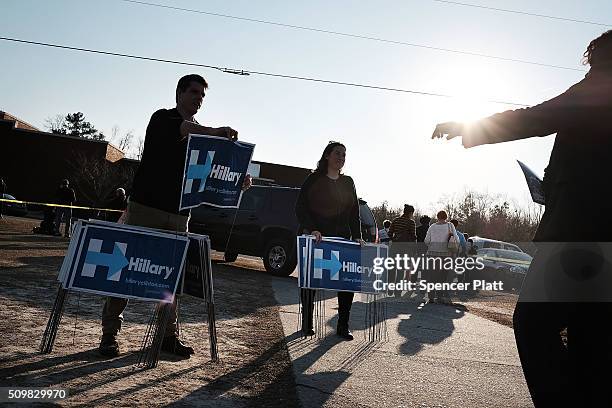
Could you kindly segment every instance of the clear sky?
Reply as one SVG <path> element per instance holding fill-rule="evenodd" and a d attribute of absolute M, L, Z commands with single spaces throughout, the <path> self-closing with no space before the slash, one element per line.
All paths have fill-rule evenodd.
<path fill-rule="evenodd" d="M 345 173 L 354 177 L 359 195 L 375 205 L 386 199 L 395 207 L 407 201 L 426 211 L 435 210 L 439 198 L 469 189 L 505 194 L 510 198 L 524 203 L 529 192 L 515 159 L 521 160 L 541 175 L 547 164 L 554 136 L 464 150 L 457 139 L 451 142 L 429 140 L 437 122 L 475 118 L 514 107 L 480 101 L 489 100 L 534 104 L 556 95 L 584 77 L 584 72 L 529 65 L 286 28 L 111 0 L 105 1 L 63 0 L 2 0 L 0 36 L 242 69 L 457 95 L 462 99 L 448 99 L 259 76 L 239 76 L 208 69 L 132 60 L 0 41 L 0 108 L 42 128 L 47 117 L 81 110 L 95 126 L 109 136 L 114 125 L 142 136 L 152 112 L 162 107 L 173 107 L 176 82 L 181 75 L 196 72 L 207 78 L 210 88 L 197 119 L 208 126 L 232 126 L 240 132 L 240 138 L 257 144 L 253 159 L 312 168 L 329 140 L 343 141 L 348 146 Z M 428 0 L 339 1 L 240 1 L 150 0 L 179 7 L 344 32 L 576 68 L 589 41 L 605 31 L 606 27 L 491 11 Z M 605 0 L 578 1 L 540 0 L 464 0 L 475 4 L 612 24 L 612 2 Z"/>

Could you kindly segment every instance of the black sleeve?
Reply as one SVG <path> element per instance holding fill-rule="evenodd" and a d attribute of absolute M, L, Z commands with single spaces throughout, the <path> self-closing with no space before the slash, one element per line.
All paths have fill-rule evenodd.
<path fill-rule="evenodd" d="M 296 213 L 300 226 L 303 230 L 298 232 L 298 234 L 302 234 L 305 230 L 312 231 L 317 229 L 312 218 L 308 198 L 308 194 L 309 190 L 313 184 L 317 177 L 313 172 L 307 177 L 302 186 L 299 193 L 295 209 Z"/>
<path fill-rule="evenodd" d="M 72 189 L 70 190 L 71 198 L 71 202 L 74 203 L 76 202 L 76 197 L 74 189 Z"/>
<path fill-rule="evenodd" d="M 588 106 L 579 95 L 582 84 L 578 83 L 561 95 L 535 106 L 522 109 L 510 110 L 487 117 L 465 127 L 463 137 L 463 144 L 466 148 L 484 144 L 490 144 L 522 139 L 537 136 L 547 136 L 578 122 L 581 117 L 586 117 L 585 110 Z"/>
<path fill-rule="evenodd" d="M 350 210 L 349 219 L 349 224 L 351 232 L 352 239 L 362 239 L 361 226 L 359 206 L 359 203 L 355 187 L 354 182 L 351 177 L 347 177 L 349 186 L 351 191 L 352 199 L 353 204 Z"/>

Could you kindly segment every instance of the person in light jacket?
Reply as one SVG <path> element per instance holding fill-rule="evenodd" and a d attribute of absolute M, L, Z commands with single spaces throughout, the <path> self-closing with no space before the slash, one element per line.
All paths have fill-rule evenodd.
<path fill-rule="evenodd" d="M 443 209 L 437 213 L 437 221 L 431 225 L 427 231 L 424 242 L 428 247 L 426 255 L 429 258 L 439 258 L 439 261 L 433 262 L 434 266 L 426 271 L 427 274 L 425 278 L 428 282 L 437 283 L 442 283 L 446 282 L 446 277 L 452 272 L 454 275 L 454 271 L 448 271 L 444 269 L 444 259 L 451 257 L 455 255 L 452 242 L 458 243 L 459 239 L 453 224 L 447 221 L 448 217 L 447 213 Z M 435 303 L 449 304 L 451 303 L 446 290 L 434 290 L 428 294 L 428 302 Z"/>

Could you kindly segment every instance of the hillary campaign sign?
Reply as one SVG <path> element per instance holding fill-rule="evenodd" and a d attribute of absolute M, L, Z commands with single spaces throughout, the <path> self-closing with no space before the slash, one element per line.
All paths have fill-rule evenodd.
<path fill-rule="evenodd" d="M 95 221 L 78 221 L 74 229 L 73 235 L 58 278 L 65 289 L 81 291 L 116 297 L 169 302 L 173 300 L 185 260 L 188 242 L 188 238 L 182 235 L 167 233 L 152 229 L 127 225 Z"/>
<path fill-rule="evenodd" d="M 202 204 L 223 208 L 238 208 L 242 193 L 242 185 L 254 150 L 255 144 L 238 141 L 231 141 L 226 138 L 221 137 L 198 135 L 189 135 L 188 145 L 186 153 L 184 174 L 180 206 L 180 210 L 196 207 Z"/>
<path fill-rule="evenodd" d="M 359 243 L 341 238 L 325 238 L 317 244 L 313 236 L 303 235 L 297 238 L 298 262 L 298 287 L 316 289 L 324 289 L 365 293 L 377 293 L 374 287 L 374 281 L 381 278 L 373 272 L 374 259 L 378 257 L 386 258 L 388 249 L 385 245 L 370 244 L 360 245 Z"/>

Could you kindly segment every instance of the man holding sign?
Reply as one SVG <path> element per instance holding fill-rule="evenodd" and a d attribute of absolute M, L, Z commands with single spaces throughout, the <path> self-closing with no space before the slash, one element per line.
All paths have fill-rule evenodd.
<path fill-rule="evenodd" d="M 208 85 L 204 78 L 196 74 L 183 76 L 179 81 L 176 90 L 176 107 L 172 109 L 161 109 L 153 114 L 147 127 L 143 152 L 141 162 L 134 179 L 132 192 L 127 210 L 126 224 L 148 227 L 177 232 L 187 232 L 189 216 L 189 210 L 178 211 L 182 188 L 184 165 L 187 146 L 187 138 L 189 134 L 198 134 L 225 137 L 231 140 L 237 140 L 238 132 L 230 127 L 214 128 L 200 125 L 194 118 L 202 104 Z M 108 297 L 105 303 L 102 318 L 102 326 L 103 336 L 98 350 L 103 356 L 113 357 L 119 355 L 119 347 L 116 337 L 120 329 L 123 318 L 122 314 L 127 304 L 127 299 Z M 183 344 L 178 338 L 176 307 L 176 301 L 163 306 L 170 308 L 170 319 L 167 326 L 162 350 L 186 357 L 193 354 L 193 349 Z M 248 188 L 251 183 L 250 176 L 246 176 L 242 188 Z"/>

